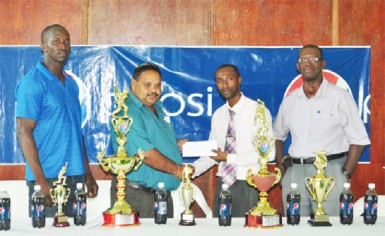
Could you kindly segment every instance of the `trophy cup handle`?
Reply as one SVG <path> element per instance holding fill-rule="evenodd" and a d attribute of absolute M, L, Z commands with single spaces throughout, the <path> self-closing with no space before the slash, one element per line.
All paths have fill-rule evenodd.
<path fill-rule="evenodd" d="M 251 186 L 255 188 L 257 188 L 257 185 L 252 181 L 252 177 L 251 175 L 252 169 L 249 169 L 247 172 L 246 178 L 246 182 Z"/>
<path fill-rule="evenodd" d="M 144 160 L 144 152 L 140 149 L 139 149 L 137 154 L 134 156 L 136 161 L 135 166 L 134 165 L 133 169 L 136 170 L 140 167 Z"/>
<path fill-rule="evenodd" d="M 331 190 L 333 187 L 335 183 L 335 178 L 333 177 L 329 177 L 328 179 L 329 183 L 329 187 L 326 193 L 325 194 L 325 195 L 324 199 L 326 200 L 331 191 Z"/>
<path fill-rule="evenodd" d="M 278 183 L 281 179 L 281 170 L 279 168 L 275 167 L 276 175 L 275 173 L 276 177 L 276 178 L 273 184 L 272 185 L 272 186 Z"/>
<path fill-rule="evenodd" d="M 55 194 L 54 188 L 51 188 L 50 191 L 50 195 L 53 202 L 55 205 L 57 202 L 57 200 Z"/>
<path fill-rule="evenodd" d="M 311 185 L 311 178 L 306 177 L 305 180 L 305 185 L 312 197 L 314 200 L 316 197 L 316 196 L 311 187 L 312 183 Z"/>

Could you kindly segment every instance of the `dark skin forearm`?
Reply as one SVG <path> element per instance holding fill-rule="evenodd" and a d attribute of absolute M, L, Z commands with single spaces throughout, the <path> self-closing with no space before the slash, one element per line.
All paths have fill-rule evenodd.
<path fill-rule="evenodd" d="M 84 154 L 84 165 L 86 172 L 86 176 L 85 183 L 87 187 L 87 191 L 86 196 L 89 198 L 93 198 L 97 196 L 98 192 L 98 186 L 95 179 L 94 178 L 90 168 L 86 150 L 84 139 L 83 135 L 82 138 Z"/>
<path fill-rule="evenodd" d="M 50 195 L 50 190 L 52 186 L 50 185 L 45 176 L 40 162 L 38 152 L 34 138 L 32 134 L 34 129 L 36 125 L 36 121 L 23 118 L 17 118 L 17 136 L 20 146 L 25 158 L 33 173 L 36 181 L 36 184 L 41 186 L 41 190 L 45 197 L 46 204 L 51 206 L 52 202 Z"/>
<path fill-rule="evenodd" d="M 151 149 L 145 152 L 144 163 L 149 166 L 160 171 L 173 175 L 179 178 L 180 179 L 182 178 L 182 174 L 183 166 L 177 164 L 169 159 L 161 153 L 156 149 Z"/>
<path fill-rule="evenodd" d="M 285 172 L 285 169 L 282 162 L 284 155 L 284 142 L 281 140 L 276 140 L 275 142 L 276 154 L 275 159 L 277 167 L 281 170 L 283 176 Z"/>
<path fill-rule="evenodd" d="M 348 171 L 350 173 L 350 177 L 352 175 L 355 170 L 363 150 L 364 150 L 365 146 L 360 145 L 356 145 L 352 144 L 353 145 L 350 145 L 346 162 L 344 168 L 344 170 Z"/>

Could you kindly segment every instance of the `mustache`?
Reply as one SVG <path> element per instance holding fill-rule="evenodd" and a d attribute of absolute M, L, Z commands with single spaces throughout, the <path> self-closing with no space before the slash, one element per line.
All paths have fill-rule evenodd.
<path fill-rule="evenodd" d="M 159 96 L 159 94 L 155 92 L 147 94 L 147 96 Z"/>

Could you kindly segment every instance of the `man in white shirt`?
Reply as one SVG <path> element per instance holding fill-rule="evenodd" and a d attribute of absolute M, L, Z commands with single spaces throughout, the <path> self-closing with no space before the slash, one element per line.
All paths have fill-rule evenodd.
<path fill-rule="evenodd" d="M 359 116 L 357 107 L 351 95 L 346 91 L 324 79 L 321 71 L 326 65 L 322 50 L 318 46 L 309 44 L 303 47 L 299 52 L 297 64 L 297 69 L 304 79 L 303 85 L 284 98 L 274 123 L 274 133 L 276 137 L 276 163 L 284 174 L 281 181 L 282 187 L 282 198 L 285 199 L 287 194 L 290 190 L 290 183 L 297 183 L 301 195 L 300 216 L 310 216 L 315 208 L 315 203 L 305 186 L 304 179 L 315 175 L 314 157 L 316 151 L 325 151 L 328 158 L 327 166 L 324 170 L 325 175 L 329 177 L 333 176 L 336 181 L 327 199 L 323 204 L 326 214 L 333 216 L 339 215 L 339 195 L 343 188 L 343 183 L 348 182 L 357 165 L 360 156 L 365 146 L 371 144 L 363 123 Z M 292 141 L 288 151 L 290 158 L 290 167 L 286 169 L 283 164 L 284 148 L 284 142 L 290 132 Z"/>
<path fill-rule="evenodd" d="M 232 216 L 237 217 L 243 217 L 247 211 L 251 210 L 258 203 L 258 191 L 245 182 L 247 170 L 252 169 L 252 173 L 257 173 L 259 169 L 259 165 L 258 160 L 259 156 L 252 142 L 252 138 L 257 134 L 258 124 L 254 125 L 254 118 L 257 106 L 257 102 L 248 98 L 241 93 L 240 88 L 242 82 L 242 78 L 237 67 L 229 64 L 224 64 L 217 69 L 215 73 L 215 80 L 218 91 L 226 103 L 215 111 L 212 118 L 211 125 L 210 140 L 216 140 L 218 143 L 218 149 L 214 151 L 218 156 L 205 157 L 201 157 L 192 164 L 195 170 L 193 177 L 200 175 L 213 166 L 219 164 L 217 176 L 218 177 L 214 199 L 214 216 L 218 216 L 218 206 L 217 202 L 219 193 L 223 182 L 226 164 L 231 164 L 234 168 L 233 176 L 235 177 L 235 182 L 231 181 L 229 189 L 232 193 L 233 203 Z M 230 137 L 235 139 L 235 146 L 231 151 L 225 150 L 226 142 L 230 138 L 228 133 L 230 118 L 230 114 L 229 110 L 234 113 L 233 120 L 234 137 Z M 265 108 L 265 112 L 270 136 L 273 137 L 272 128 L 272 119 L 269 111 Z M 275 155 L 275 148 L 273 147 L 269 155 L 269 160 L 273 160 Z"/>

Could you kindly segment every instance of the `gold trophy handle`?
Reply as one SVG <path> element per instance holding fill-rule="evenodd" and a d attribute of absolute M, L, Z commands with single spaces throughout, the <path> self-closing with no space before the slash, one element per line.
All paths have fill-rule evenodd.
<path fill-rule="evenodd" d="M 137 154 L 135 156 L 135 167 L 134 165 L 133 169 L 136 170 L 140 167 L 144 160 L 144 152 L 140 149 L 139 149 Z"/>
<path fill-rule="evenodd" d="M 277 167 L 275 167 L 276 174 L 274 175 L 276 175 L 276 179 L 272 185 L 272 186 L 276 184 L 280 181 L 281 177 L 281 170 Z"/>
<path fill-rule="evenodd" d="M 311 185 L 311 179 L 307 177 L 305 179 L 305 185 L 311 195 L 313 199 L 316 199 L 316 195 L 315 194 L 312 190 Z"/>
<path fill-rule="evenodd" d="M 252 169 L 249 169 L 247 172 L 246 178 L 246 182 L 251 186 L 255 188 L 257 188 L 257 185 L 252 181 L 252 177 L 251 175 Z"/>
<path fill-rule="evenodd" d="M 333 177 L 329 177 L 328 179 L 329 183 L 329 187 L 326 193 L 325 194 L 324 199 L 326 200 L 331 191 L 331 190 L 333 187 L 335 183 L 335 178 Z"/>

